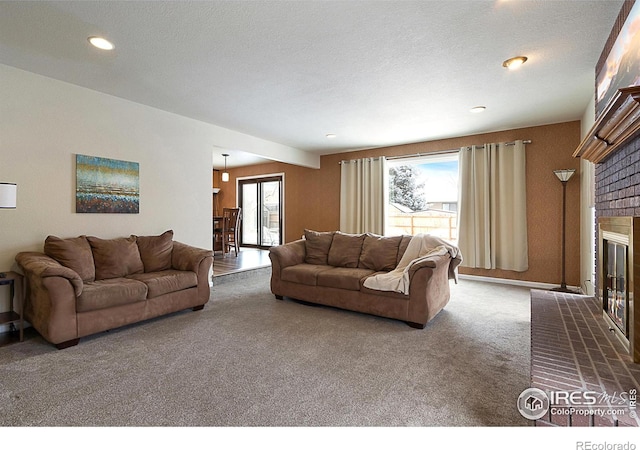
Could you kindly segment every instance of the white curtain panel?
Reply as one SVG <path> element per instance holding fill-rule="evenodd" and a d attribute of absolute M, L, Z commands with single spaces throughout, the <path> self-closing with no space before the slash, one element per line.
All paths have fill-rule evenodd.
<path fill-rule="evenodd" d="M 368 232 L 383 235 L 385 230 L 386 206 L 388 202 L 388 172 L 386 158 L 381 157 L 377 158 L 367 158 L 341 162 L 340 219 L 340 230 L 346 233 L 363 233 Z"/>
<path fill-rule="evenodd" d="M 513 145 L 497 143 L 461 148 L 459 155 L 459 238 L 458 245 L 464 258 L 463 266 L 475 268 L 512 270 L 520 272 L 528 270 L 528 255 L 526 209 L 526 159 L 524 143 L 520 140 Z"/>

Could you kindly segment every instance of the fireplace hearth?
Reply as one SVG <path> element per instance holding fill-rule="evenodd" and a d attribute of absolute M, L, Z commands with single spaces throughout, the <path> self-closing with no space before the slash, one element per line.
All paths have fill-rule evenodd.
<path fill-rule="evenodd" d="M 601 217 L 598 221 L 598 261 L 597 268 L 599 280 L 597 294 L 602 305 L 604 319 L 607 323 L 610 332 L 616 335 L 633 358 L 634 362 L 640 362 L 640 318 L 636 312 L 634 306 L 635 289 L 640 287 L 640 272 L 640 261 L 634 262 L 634 253 L 640 250 L 636 248 L 640 243 L 636 242 L 635 235 L 640 242 L 640 217 Z"/>

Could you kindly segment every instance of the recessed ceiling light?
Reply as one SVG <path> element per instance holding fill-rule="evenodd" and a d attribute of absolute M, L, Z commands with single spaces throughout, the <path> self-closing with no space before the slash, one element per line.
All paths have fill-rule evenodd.
<path fill-rule="evenodd" d="M 326 134 L 326 138 L 331 139 L 333 139 L 337 137 L 337 135 L 332 133 L 328 133 L 330 134 Z"/>
<path fill-rule="evenodd" d="M 88 38 L 88 40 L 91 44 L 97 48 L 104 50 L 112 50 L 116 47 L 111 42 L 101 37 L 96 36 L 92 36 Z"/>
<path fill-rule="evenodd" d="M 518 56 L 511 58 L 504 61 L 502 65 L 510 70 L 514 70 L 516 69 L 526 62 L 528 58 L 525 56 Z"/>
<path fill-rule="evenodd" d="M 470 112 L 475 113 L 480 113 L 485 111 L 486 109 L 486 107 L 484 106 L 477 106 L 470 109 Z"/>

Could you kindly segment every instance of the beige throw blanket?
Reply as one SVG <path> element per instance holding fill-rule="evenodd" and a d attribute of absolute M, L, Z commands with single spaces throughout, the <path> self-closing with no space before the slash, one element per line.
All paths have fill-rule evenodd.
<path fill-rule="evenodd" d="M 452 259 L 449 266 L 449 279 L 454 279 L 457 284 L 457 267 L 462 261 L 462 257 L 458 248 L 440 238 L 426 234 L 418 234 L 413 236 L 405 252 L 397 266 L 393 271 L 368 277 L 364 282 L 364 286 L 368 288 L 378 290 L 399 292 L 408 295 L 410 285 L 409 272 L 412 265 L 418 262 L 435 258 L 449 253 Z"/>

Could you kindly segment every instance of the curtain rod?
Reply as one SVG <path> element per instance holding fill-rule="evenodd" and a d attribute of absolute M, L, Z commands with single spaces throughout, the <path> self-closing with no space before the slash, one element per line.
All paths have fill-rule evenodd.
<path fill-rule="evenodd" d="M 418 153 L 414 154 L 406 155 L 393 156 L 387 157 L 387 160 L 401 159 L 406 158 L 418 157 L 427 156 L 435 156 L 445 154 L 449 154 L 458 152 L 461 149 L 459 148 L 456 149 L 444 150 L 432 152 Z M 529 144 L 533 141 L 529 140 L 523 140 L 523 144 Z M 504 145 L 515 145 L 515 142 L 508 142 Z M 487 144 L 482 144 L 480 145 L 476 145 L 476 147 L 482 147 Z"/>
<path fill-rule="evenodd" d="M 360 160 L 353 159 L 355 160 L 343 160 L 338 163 L 338 164 L 342 165 L 340 164 L 346 163 L 346 164 L 359 161 Z M 367 157 L 361 159 L 368 159 L 373 161 L 378 160 L 385 157 L 379 156 L 377 157 Z"/>

